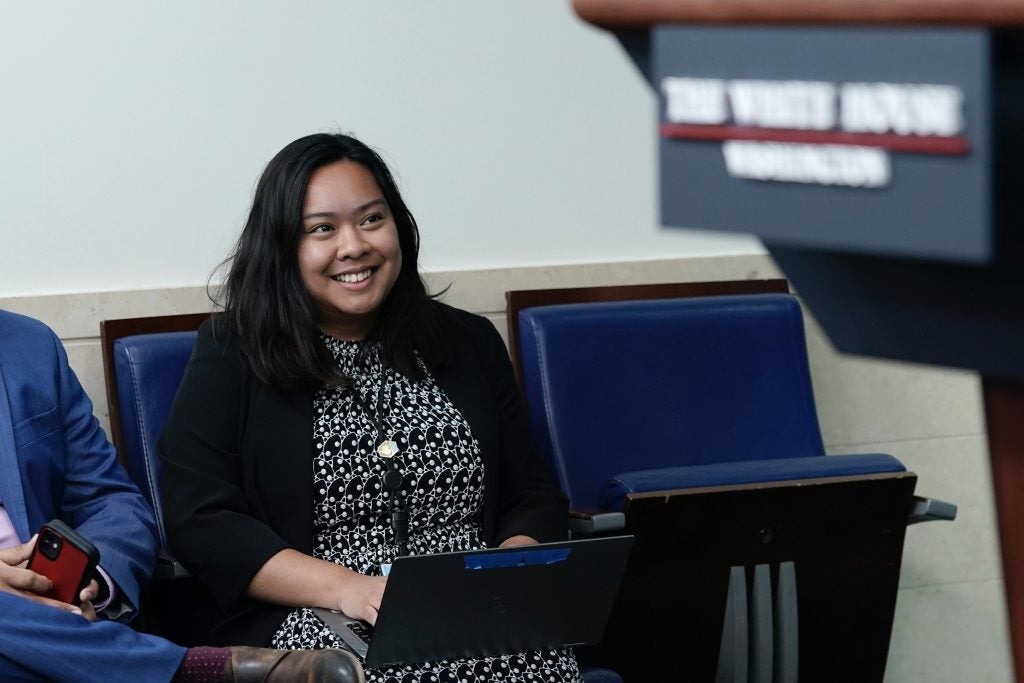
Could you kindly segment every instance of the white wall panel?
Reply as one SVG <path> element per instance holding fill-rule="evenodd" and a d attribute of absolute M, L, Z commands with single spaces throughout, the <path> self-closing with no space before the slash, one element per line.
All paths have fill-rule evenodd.
<path fill-rule="evenodd" d="M 201 284 L 228 251 L 242 223 L 257 175 L 276 150 L 295 137 L 322 130 L 349 130 L 383 151 L 395 166 L 408 201 L 422 224 L 424 265 L 431 271 L 752 253 L 762 252 L 754 238 L 659 230 L 656 204 L 654 98 L 613 37 L 580 22 L 567 1 L 377 0 L 308 0 L 301 2 L 74 0 L 5 1 L 0 28 L 0 150 L 0 296 L 183 286 Z"/>

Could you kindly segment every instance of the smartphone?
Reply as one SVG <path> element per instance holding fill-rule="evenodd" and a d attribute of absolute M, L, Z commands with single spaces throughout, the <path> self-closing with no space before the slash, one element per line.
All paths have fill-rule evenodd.
<path fill-rule="evenodd" d="M 75 605 L 80 603 L 79 595 L 92 579 L 100 559 L 100 553 L 95 546 L 60 520 L 53 520 L 44 525 L 39 532 L 37 541 L 28 562 L 27 568 L 50 579 L 53 584 L 51 590 L 44 596 L 63 602 Z"/>

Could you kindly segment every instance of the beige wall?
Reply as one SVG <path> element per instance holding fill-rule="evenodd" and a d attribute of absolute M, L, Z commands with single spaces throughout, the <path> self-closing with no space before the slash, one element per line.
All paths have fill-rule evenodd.
<path fill-rule="evenodd" d="M 808 346 L 821 425 L 829 453 L 886 452 L 896 456 L 919 475 L 918 492 L 960 504 L 957 522 L 917 525 L 908 530 L 897 610 L 886 682 L 893 683 L 987 681 L 1011 681 L 1002 576 L 997 542 L 978 380 L 975 373 L 837 355 L 812 318 L 808 318 Z M 433 273 L 427 278 L 436 289 L 451 285 L 445 301 L 488 316 L 504 335 L 504 290 L 548 287 L 774 277 L 780 275 L 768 256 L 739 256 Z M 210 305 L 203 287 L 0 299 L 0 307 L 32 315 L 50 324 L 65 341 L 71 361 L 95 403 L 95 414 L 106 423 L 106 405 L 98 340 L 98 323 L 103 319 L 209 310 Z"/>

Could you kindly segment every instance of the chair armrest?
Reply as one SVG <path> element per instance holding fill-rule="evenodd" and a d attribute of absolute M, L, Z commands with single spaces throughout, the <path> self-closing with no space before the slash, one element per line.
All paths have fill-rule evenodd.
<path fill-rule="evenodd" d="M 899 472 L 904 472 L 905 468 L 896 458 L 885 454 L 857 454 L 740 461 L 632 471 L 619 473 L 605 484 L 599 498 L 599 505 L 606 509 L 622 510 L 627 494 L 657 491 L 797 480 L 805 479 Z"/>
<path fill-rule="evenodd" d="M 619 531 L 625 529 L 625 515 L 621 512 L 609 511 L 592 508 L 571 508 L 569 512 L 569 530 L 573 536 L 590 535 Z"/>
<path fill-rule="evenodd" d="M 190 576 L 190 573 L 165 549 L 161 549 L 158 553 L 153 574 L 153 578 L 163 580 L 177 579 Z"/>
<path fill-rule="evenodd" d="M 957 505 L 953 503 L 938 500 L 919 496 L 915 496 L 913 500 L 913 505 L 908 520 L 908 525 L 922 522 L 943 520 L 950 521 L 955 520 L 957 513 Z"/>

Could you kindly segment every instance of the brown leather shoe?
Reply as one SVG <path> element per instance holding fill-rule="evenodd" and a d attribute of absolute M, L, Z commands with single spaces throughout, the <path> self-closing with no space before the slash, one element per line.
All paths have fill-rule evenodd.
<path fill-rule="evenodd" d="M 312 650 L 279 650 L 250 647 L 229 647 L 231 655 L 225 670 L 225 681 L 229 683 L 285 683 L 305 681 L 314 682 L 361 683 L 365 681 L 361 664 L 350 652 L 338 649 Z"/>

